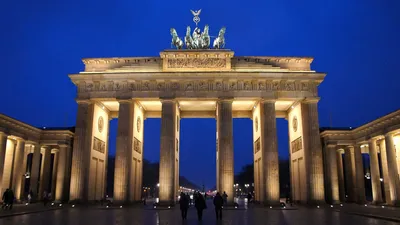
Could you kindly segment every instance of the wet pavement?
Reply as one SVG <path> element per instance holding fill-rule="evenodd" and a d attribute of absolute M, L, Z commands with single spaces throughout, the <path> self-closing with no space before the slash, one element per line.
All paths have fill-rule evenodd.
<path fill-rule="evenodd" d="M 0 225 L 44 224 L 59 225 L 87 225 L 91 224 L 98 225 L 138 225 L 136 224 L 153 225 L 196 224 L 203 224 L 258 225 L 264 224 L 277 225 L 319 225 L 326 224 L 330 225 L 349 224 L 372 225 L 381 224 L 386 225 L 399 224 L 395 222 L 337 212 L 329 207 L 313 208 L 301 208 L 293 210 L 284 210 L 255 207 L 250 207 L 247 209 L 232 209 L 223 211 L 223 220 L 218 222 L 215 218 L 213 207 L 209 203 L 209 207 L 204 211 L 203 222 L 198 222 L 195 208 L 189 208 L 187 221 L 183 222 L 180 217 L 179 207 L 168 210 L 157 210 L 149 208 L 145 209 L 136 207 L 132 208 L 85 208 L 77 206 L 76 208 L 66 207 L 61 210 L 49 211 L 38 213 L 15 216 L 0 219 Z"/>

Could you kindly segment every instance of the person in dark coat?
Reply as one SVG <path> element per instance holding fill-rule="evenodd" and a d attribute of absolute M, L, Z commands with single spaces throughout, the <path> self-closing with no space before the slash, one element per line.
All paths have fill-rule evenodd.
<path fill-rule="evenodd" d="M 222 220 L 222 207 L 224 203 L 224 201 L 222 197 L 218 191 L 217 193 L 213 200 L 213 203 L 215 207 L 216 216 L 217 220 L 220 219 Z"/>
<path fill-rule="evenodd" d="M 183 220 L 186 220 L 187 218 L 187 213 L 189 206 L 189 200 L 187 196 L 182 192 L 180 195 L 179 203 L 180 205 L 181 215 Z"/>
<path fill-rule="evenodd" d="M 5 189 L 7 190 L 3 193 L 2 200 L 3 202 L 2 209 L 7 209 L 9 200 L 9 189 Z"/>
<path fill-rule="evenodd" d="M 13 208 L 13 204 L 14 200 L 15 197 L 13 192 L 12 189 L 8 189 L 8 202 L 7 202 L 9 210 L 11 210 Z"/>
<path fill-rule="evenodd" d="M 203 196 L 199 193 L 196 195 L 195 202 L 195 206 L 197 210 L 198 220 L 200 221 L 202 220 L 203 210 L 207 208 L 205 200 Z"/>

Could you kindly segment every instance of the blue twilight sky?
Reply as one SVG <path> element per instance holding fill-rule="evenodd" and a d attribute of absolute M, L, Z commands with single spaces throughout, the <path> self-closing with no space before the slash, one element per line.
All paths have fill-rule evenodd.
<path fill-rule="evenodd" d="M 0 112 L 36 126 L 74 126 L 76 116 L 75 87 L 68 78 L 68 73 L 77 73 L 83 69 L 82 57 L 158 56 L 159 52 L 170 47 L 170 28 L 174 27 L 182 37 L 187 25 L 193 25 L 190 9 L 202 9 L 200 26 L 209 24 L 212 36 L 223 26 L 227 27 L 226 39 L 228 48 L 234 50 L 236 55 L 301 56 L 314 56 L 313 69 L 328 74 L 324 82 L 320 85 L 319 92 L 322 98 L 319 105 L 319 117 L 321 126 L 330 126 L 330 114 L 333 126 L 357 126 L 400 108 L 399 95 L 400 76 L 398 69 L 400 46 L 400 2 L 396 0 L 304 0 L 259 0 L 179 1 L 131 0 L 127 1 L 83 0 L 18 0 L 2 2 L 0 9 L 0 65 L 1 69 Z M 208 188 L 215 184 L 215 119 L 182 119 L 181 124 L 181 174 L 199 184 L 204 182 Z M 239 171 L 244 164 L 252 162 L 252 127 L 250 119 L 234 119 L 235 172 Z M 145 123 L 144 156 L 154 162 L 159 158 L 160 119 L 147 119 Z M 278 119 L 279 157 L 288 158 L 287 121 Z M 110 148 L 111 154 L 115 154 L 116 119 L 111 122 Z"/>

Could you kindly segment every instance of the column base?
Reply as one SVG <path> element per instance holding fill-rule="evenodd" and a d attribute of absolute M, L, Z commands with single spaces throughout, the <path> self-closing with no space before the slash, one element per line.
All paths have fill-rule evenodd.
<path fill-rule="evenodd" d="M 266 207 L 271 207 L 269 206 L 275 207 L 279 206 L 280 208 L 281 204 L 281 201 L 264 201 L 260 203 L 262 204 L 262 205 Z"/>
<path fill-rule="evenodd" d="M 159 202 L 154 204 L 158 207 L 171 207 L 175 206 L 176 203 L 173 201 L 159 201 Z"/>

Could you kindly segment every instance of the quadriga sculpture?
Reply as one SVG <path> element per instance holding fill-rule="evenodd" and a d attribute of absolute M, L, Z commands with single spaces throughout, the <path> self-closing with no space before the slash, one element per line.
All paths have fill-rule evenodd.
<path fill-rule="evenodd" d="M 171 45 L 175 46 L 178 49 L 182 49 L 183 45 L 183 41 L 179 38 L 177 33 L 175 29 L 173 28 L 170 29 L 170 30 L 172 38 Z"/>

